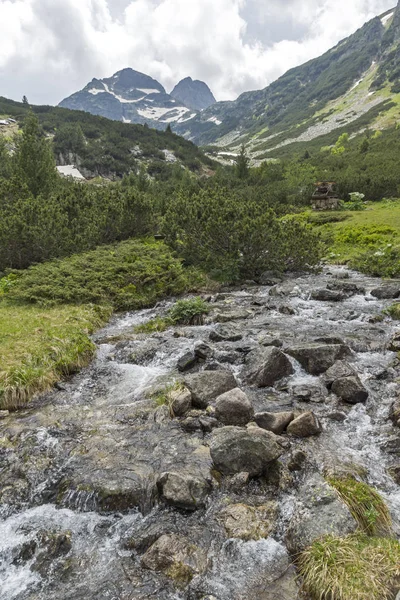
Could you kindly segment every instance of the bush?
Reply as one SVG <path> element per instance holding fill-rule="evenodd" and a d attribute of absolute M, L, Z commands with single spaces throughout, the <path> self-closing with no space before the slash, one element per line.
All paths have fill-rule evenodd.
<path fill-rule="evenodd" d="M 22 273 L 9 289 L 6 296 L 9 300 L 26 303 L 37 303 L 43 305 L 91 303 L 110 306 L 115 310 L 131 310 L 151 305 L 158 299 L 171 295 L 181 294 L 191 285 L 181 263 L 163 243 L 145 239 L 128 241 L 112 246 L 104 246 L 86 253 L 74 255 L 66 259 L 52 261 L 31 267 Z"/>
<path fill-rule="evenodd" d="M 227 282 L 243 279 L 255 279 L 267 270 L 285 271 L 289 269 L 310 269 L 318 264 L 323 254 L 322 245 L 318 235 L 304 218 L 286 218 L 278 219 L 275 213 L 269 208 L 266 200 L 246 202 L 242 197 L 230 189 L 215 187 L 191 195 L 181 192 L 169 203 L 163 223 L 163 231 L 169 244 L 180 253 L 188 264 L 201 265 L 216 279 Z"/>
<path fill-rule="evenodd" d="M 369 250 L 360 254 L 354 258 L 349 263 L 350 267 L 366 274 L 379 277 L 391 278 L 400 276 L 400 247 L 389 244 L 384 248 L 376 250 Z"/>
<path fill-rule="evenodd" d="M 169 312 L 169 317 L 175 324 L 194 325 L 203 325 L 203 316 L 208 313 L 210 309 L 206 302 L 199 297 L 187 300 L 180 300 L 176 302 Z"/>

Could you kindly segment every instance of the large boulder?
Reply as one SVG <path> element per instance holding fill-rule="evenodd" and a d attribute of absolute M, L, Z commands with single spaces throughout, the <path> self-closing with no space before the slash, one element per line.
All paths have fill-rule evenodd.
<path fill-rule="evenodd" d="M 251 351 L 246 358 L 246 364 L 244 369 L 242 375 L 246 382 L 250 384 L 254 384 L 261 388 L 264 387 L 271 387 L 276 382 L 284 377 L 290 376 L 294 371 L 292 364 L 286 355 L 276 347 L 265 347 Z"/>
<path fill-rule="evenodd" d="M 190 351 L 180 357 L 177 362 L 177 367 L 180 372 L 184 372 L 189 370 L 193 368 L 196 364 L 198 359 L 197 355 L 194 352 Z"/>
<path fill-rule="evenodd" d="M 252 404 L 245 393 L 238 388 L 235 388 L 218 397 L 216 401 L 215 412 L 216 417 L 225 425 L 245 425 L 250 422 L 254 414 L 254 412 Z"/>
<path fill-rule="evenodd" d="M 371 295 L 378 299 L 395 299 L 400 297 L 400 282 L 389 282 L 391 283 L 386 283 L 376 288 L 371 291 Z"/>
<path fill-rule="evenodd" d="M 395 426 L 400 428 L 400 399 L 397 399 L 393 404 L 391 407 L 390 412 L 390 418 L 393 423 Z"/>
<path fill-rule="evenodd" d="M 327 289 L 337 291 L 343 292 L 348 297 L 356 295 L 364 295 L 366 292 L 365 288 L 351 281 L 336 280 L 327 284 Z"/>
<path fill-rule="evenodd" d="M 229 538 L 239 538 L 245 540 L 256 540 L 268 537 L 274 528 L 277 519 L 278 507 L 276 502 L 269 502 L 263 505 L 254 507 L 243 504 L 232 504 L 223 509 L 217 516 L 218 521 L 222 523 Z"/>
<path fill-rule="evenodd" d="M 352 376 L 350 377 L 343 377 L 334 381 L 331 388 L 333 393 L 345 402 L 352 404 L 356 404 L 364 402 L 368 399 L 368 392 L 360 380 L 358 376 Z"/>
<path fill-rule="evenodd" d="M 280 457 L 282 453 L 282 449 L 276 442 L 273 434 L 257 427 L 253 427 L 248 429 L 243 429 L 236 427 L 225 427 L 213 431 L 210 447 L 211 457 L 214 463 L 216 469 L 225 475 L 234 475 L 242 472 L 246 472 L 253 476 L 260 476 L 268 470 L 269 465 Z"/>
<path fill-rule="evenodd" d="M 255 415 L 254 419 L 258 426 L 263 429 L 270 431 L 278 435 L 282 434 L 290 423 L 294 418 L 294 412 L 282 412 L 276 413 L 264 412 L 260 412 Z"/>
<path fill-rule="evenodd" d="M 223 370 L 217 370 L 213 371 L 206 371 L 194 374 L 186 377 L 185 382 L 186 387 L 192 392 L 192 403 L 194 407 L 202 409 L 207 408 L 208 405 L 220 395 L 228 391 L 237 387 L 237 382 L 232 372 Z"/>
<path fill-rule="evenodd" d="M 335 362 L 351 355 L 351 352 L 347 345 L 337 344 L 304 343 L 306 344 L 297 345 L 286 349 L 287 354 L 295 358 L 307 372 L 313 375 L 319 375 L 327 371 Z"/>
<path fill-rule="evenodd" d="M 339 379 L 346 377 L 351 377 L 356 375 L 356 371 L 353 366 L 346 361 L 339 360 L 332 365 L 326 372 L 324 376 L 324 379 L 329 389 L 332 386 L 333 382 Z"/>
<path fill-rule="evenodd" d="M 193 476 L 187 473 L 167 472 L 161 475 L 157 483 L 158 490 L 163 501 L 172 506 L 192 511 L 204 506 L 206 499 L 212 488 L 211 481 L 203 478 Z"/>
<path fill-rule="evenodd" d="M 215 329 L 210 332 L 210 340 L 217 342 L 224 342 L 222 341 L 230 342 L 240 341 L 243 337 L 243 335 L 239 329 L 235 325 L 229 324 L 218 324 Z"/>
<path fill-rule="evenodd" d="M 207 567 L 207 556 L 205 551 L 194 545 L 186 538 L 182 536 L 174 534 L 164 534 L 146 551 L 141 560 L 141 565 L 145 568 L 153 571 L 160 572 L 174 580 L 179 587 L 184 587 L 189 584 L 193 577 L 205 571 Z"/>
<path fill-rule="evenodd" d="M 188 389 L 184 388 L 183 389 L 173 390 L 170 394 L 170 403 L 172 412 L 174 416 L 179 417 L 184 415 L 190 410 L 192 402 L 192 397 L 191 393 Z"/>
<path fill-rule="evenodd" d="M 313 412 L 309 411 L 304 413 L 295 419 L 288 425 L 287 430 L 288 433 L 295 436 L 300 438 L 304 438 L 319 434 L 322 432 L 322 428 L 317 418 Z"/>
<path fill-rule="evenodd" d="M 347 297 L 343 292 L 335 290 L 326 289 L 322 288 L 322 289 L 313 290 L 311 294 L 312 300 L 319 301 L 334 302 L 338 302 L 343 300 Z"/>
<path fill-rule="evenodd" d="M 289 551 L 296 555 L 312 544 L 316 540 L 327 535 L 334 535 L 343 537 L 356 531 L 357 524 L 346 505 L 340 501 L 337 494 L 325 481 L 320 475 L 314 475 L 306 480 L 299 492 L 299 503 L 294 513 L 287 532 L 286 541 Z"/>

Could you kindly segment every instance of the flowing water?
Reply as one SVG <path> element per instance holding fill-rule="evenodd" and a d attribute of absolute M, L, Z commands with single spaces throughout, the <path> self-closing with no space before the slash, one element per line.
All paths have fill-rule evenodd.
<path fill-rule="evenodd" d="M 399 362 L 396 354 L 388 349 L 398 325 L 381 314 L 393 301 L 375 299 L 369 292 L 382 282 L 337 268 L 318 275 L 288 279 L 276 296 L 269 286 L 230 290 L 209 298 L 211 313 L 202 327 L 179 327 L 148 336 L 134 334 L 134 326 L 166 311 L 171 302 L 162 303 L 155 308 L 117 317 L 94 337 L 99 349 L 92 365 L 54 391 L 35 400 L 29 407 L 0 421 L 0 600 L 126 600 L 137 599 L 296 600 L 298 591 L 285 547 L 286 530 L 297 505 L 299 489 L 308 476 L 332 469 L 356 469 L 383 494 L 392 513 L 394 533 L 400 537 L 400 488 L 389 472 L 400 465 L 400 432 L 389 420 L 389 410 L 398 393 Z M 211 346 L 210 357 L 193 367 L 192 371 L 231 369 L 257 411 L 313 410 L 324 427 L 321 435 L 303 439 L 286 437 L 279 481 L 256 479 L 239 488 L 211 475 L 212 465 L 208 449 L 211 434 L 200 427 L 188 427 L 178 419 L 171 419 L 167 407 L 158 407 L 150 395 L 183 375 L 177 371 L 177 360 L 202 341 Z M 271 389 L 255 389 L 240 380 L 246 353 L 271 339 L 285 349 L 293 344 L 338 337 L 353 351 L 350 360 L 370 395 L 366 403 L 350 406 L 327 392 L 306 402 L 296 399 L 293 390 L 297 385 L 320 388 L 324 376 L 310 376 L 293 358 L 294 374 Z M 179 534 L 201 553 L 191 581 L 146 568 L 142 560 L 147 549 L 163 534 Z M 272 501 L 278 506 L 267 540 L 231 540 L 218 515 L 229 505 L 242 504 L 258 507 Z M 213 483 L 205 507 L 190 512 L 166 506 L 160 501 L 157 481 L 164 472 L 183 473 Z M 349 281 L 366 290 L 337 303 L 310 300 L 312 290 L 324 288 L 331 282 Z M 216 321 L 232 322 L 244 338 L 235 342 L 213 342 L 208 339 Z M 300 449 L 307 458 L 301 471 L 290 473 L 287 468 L 288 457 Z"/>

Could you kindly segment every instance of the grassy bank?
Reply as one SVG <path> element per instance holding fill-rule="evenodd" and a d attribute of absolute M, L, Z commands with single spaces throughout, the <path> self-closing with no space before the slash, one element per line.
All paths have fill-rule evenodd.
<path fill-rule="evenodd" d="M 310 219 L 321 232 L 328 246 L 327 259 L 329 263 L 346 264 L 353 268 L 370 275 L 386 277 L 400 277 L 400 200 L 386 201 L 370 203 L 364 211 L 317 213 L 311 214 Z"/>
<path fill-rule="evenodd" d="M 65 306 L 50 308 L 43 308 L 31 306 L 14 306 L 3 302 L 0 307 L 0 409 L 14 409 L 22 406 L 36 393 L 45 391 L 61 379 L 75 372 L 90 361 L 95 351 L 95 347 L 88 335 L 104 323 L 110 315 L 109 311 L 92 306 Z"/>
<path fill-rule="evenodd" d="M 197 272 L 185 270 L 181 263 L 163 243 L 146 240 L 133 240 L 110 246 L 104 246 L 92 251 L 61 260 L 56 260 L 34 266 L 24 271 L 10 274 L 0 280 L 0 409 L 13 409 L 23 406 L 37 393 L 47 390 L 59 380 L 70 375 L 90 361 L 96 348 L 88 335 L 107 321 L 114 310 L 133 310 L 151 305 L 163 297 L 180 294 L 205 282 Z"/>

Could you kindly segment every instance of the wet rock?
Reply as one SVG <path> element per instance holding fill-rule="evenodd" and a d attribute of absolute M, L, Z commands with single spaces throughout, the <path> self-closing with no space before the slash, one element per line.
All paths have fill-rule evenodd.
<path fill-rule="evenodd" d="M 216 401 L 216 418 L 226 425 L 246 425 L 253 418 L 254 412 L 252 404 L 244 392 L 242 392 L 239 388 L 235 388 L 218 397 Z"/>
<path fill-rule="evenodd" d="M 356 375 L 356 371 L 352 365 L 345 361 L 336 361 L 326 372 L 324 378 L 326 385 L 330 388 L 335 380 L 340 379 L 347 377 L 351 377 Z"/>
<path fill-rule="evenodd" d="M 259 428 L 242 429 L 237 427 L 224 427 L 213 432 L 210 447 L 211 457 L 214 463 L 216 469 L 225 475 L 232 475 L 243 472 L 247 472 L 252 476 L 259 476 L 266 472 L 271 462 L 275 461 L 282 453 L 282 449 L 275 441 L 272 434 Z"/>
<path fill-rule="evenodd" d="M 336 411 L 329 413 L 327 416 L 330 420 L 338 422 L 343 422 L 346 420 L 347 416 L 346 414 L 340 411 Z"/>
<path fill-rule="evenodd" d="M 191 392 L 187 389 L 181 389 L 179 390 L 173 390 L 170 394 L 171 409 L 174 416 L 181 417 L 190 410 L 192 402 L 192 397 Z"/>
<path fill-rule="evenodd" d="M 249 506 L 245 504 L 233 504 L 227 507 L 220 512 L 217 517 L 218 521 L 223 525 L 229 538 L 239 538 L 246 541 L 253 540 L 258 540 L 269 536 L 274 528 L 277 518 L 278 506 L 276 502 L 270 502 L 260 506 Z"/>
<path fill-rule="evenodd" d="M 282 434 L 285 430 L 289 424 L 294 418 L 294 412 L 286 412 L 274 413 L 266 412 L 256 413 L 254 419 L 258 426 L 263 429 L 270 431 L 278 435 Z"/>
<path fill-rule="evenodd" d="M 230 490 L 234 492 L 239 492 L 245 488 L 248 484 L 250 480 L 250 476 L 249 473 L 243 472 L 235 475 L 229 478 L 225 482 L 225 486 Z"/>
<path fill-rule="evenodd" d="M 274 286 L 278 285 L 282 283 L 282 279 L 279 275 L 272 271 L 265 271 L 258 279 L 258 283 L 261 285 L 270 286 Z"/>
<path fill-rule="evenodd" d="M 259 336 L 258 340 L 259 344 L 265 347 L 272 346 L 279 348 L 283 348 L 283 343 L 281 339 L 269 335 L 265 335 L 263 334 Z"/>
<path fill-rule="evenodd" d="M 71 531 L 57 533 L 49 532 L 41 532 L 39 536 L 39 550 L 31 567 L 33 571 L 37 571 L 42 577 L 46 577 L 50 569 L 55 570 L 63 570 L 66 555 L 68 555 L 72 548 Z"/>
<path fill-rule="evenodd" d="M 313 290 L 311 294 L 311 299 L 316 301 L 331 302 L 339 302 L 345 299 L 346 295 L 340 291 L 336 291 L 328 289 L 322 289 Z"/>
<path fill-rule="evenodd" d="M 363 385 L 358 376 L 353 376 L 351 377 L 346 377 L 335 380 L 332 385 L 332 392 L 342 400 L 350 404 L 356 404 L 364 402 L 368 399 L 369 393 Z"/>
<path fill-rule="evenodd" d="M 279 307 L 279 311 L 281 314 L 291 316 L 296 314 L 296 312 L 294 308 L 290 306 L 286 305 L 282 305 L 284 306 Z"/>
<path fill-rule="evenodd" d="M 337 344 L 327 345 L 316 343 L 305 343 L 307 344 L 294 346 L 286 349 L 287 354 L 295 358 L 307 372 L 313 375 L 319 375 L 327 371 L 335 362 L 351 355 L 350 349 L 345 345 L 341 345 Z"/>
<path fill-rule="evenodd" d="M 400 427 L 400 399 L 397 399 L 392 405 L 390 411 L 390 418 L 393 423 L 395 427 Z"/>
<path fill-rule="evenodd" d="M 301 384 L 299 385 L 295 385 L 291 388 L 292 396 L 297 400 L 303 402 L 314 402 L 318 403 L 323 401 L 328 394 L 328 392 L 326 388 L 320 384 Z"/>
<path fill-rule="evenodd" d="M 322 336 L 324 337 L 320 337 L 313 340 L 314 343 L 318 343 L 328 345 L 336 344 L 343 345 L 345 344 L 345 340 L 342 338 L 334 336 Z"/>
<path fill-rule="evenodd" d="M 187 473 L 168 472 L 162 474 L 157 483 L 158 490 L 163 501 L 172 506 L 192 511 L 204 506 L 207 497 L 212 490 L 211 480 L 202 479 L 198 477 L 194 477 Z"/>
<path fill-rule="evenodd" d="M 392 282 L 390 283 L 386 283 L 376 288 L 371 291 L 371 295 L 378 299 L 395 299 L 400 297 L 400 282 Z"/>
<path fill-rule="evenodd" d="M 202 426 L 200 420 L 200 418 L 196 417 L 186 417 L 180 421 L 180 425 L 183 430 L 189 433 L 193 433 L 202 430 Z"/>
<path fill-rule="evenodd" d="M 320 434 L 322 432 L 322 428 L 317 418 L 313 412 L 309 411 L 304 413 L 292 421 L 287 428 L 288 433 L 297 437 L 304 438 Z"/>
<path fill-rule="evenodd" d="M 198 359 L 195 353 L 193 352 L 187 352 L 177 360 L 177 367 L 180 372 L 184 372 L 191 369 L 192 368 L 196 365 Z"/>
<path fill-rule="evenodd" d="M 357 524 L 346 505 L 339 500 L 337 494 L 325 481 L 320 475 L 314 475 L 306 480 L 300 490 L 299 497 L 300 501 L 289 525 L 286 538 L 286 542 L 290 552 L 296 555 L 312 544 L 315 540 L 327 535 L 334 535 L 343 537 L 356 531 Z"/>
<path fill-rule="evenodd" d="M 389 350 L 395 352 L 400 352 L 400 333 L 396 333 L 393 337 L 391 341 L 389 346 Z"/>
<path fill-rule="evenodd" d="M 348 297 L 356 295 L 364 295 L 366 292 L 365 287 L 359 285 L 353 282 L 340 280 L 341 281 L 334 281 L 327 284 L 327 289 L 337 291 L 343 292 Z"/>
<path fill-rule="evenodd" d="M 221 323 L 227 323 L 231 321 L 243 320 L 248 319 L 252 312 L 248 310 L 239 308 L 233 308 L 223 312 L 219 312 L 213 317 L 214 322 Z"/>
<path fill-rule="evenodd" d="M 389 474 L 392 478 L 397 484 L 398 485 L 400 485 L 400 463 L 399 465 L 389 468 L 388 471 Z"/>
<path fill-rule="evenodd" d="M 229 342 L 233 342 L 241 340 L 243 336 L 241 332 L 238 328 L 233 325 L 229 324 L 219 324 L 214 330 L 210 332 L 210 340 L 217 342 L 221 342 L 225 341 Z"/>
<path fill-rule="evenodd" d="M 292 364 L 285 354 L 275 347 L 259 348 L 253 351 L 248 354 L 245 361 L 246 365 L 242 374 L 247 383 L 256 385 L 259 387 L 271 387 L 276 382 L 284 377 L 291 375 L 294 371 Z"/>
<path fill-rule="evenodd" d="M 293 296 L 291 297 L 299 296 L 301 292 L 299 288 L 294 282 L 287 281 L 280 284 L 276 285 L 269 290 L 269 295 L 273 297 L 278 297 Z"/>
<path fill-rule="evenodd" d="M 144 568 L 154 571 L 160 572 L 174 580 L 178 587 L 186 587 L 190 582 L 194 576 L 204 572 L 207 567 L 207 557 L 205 551 L 194 545 L 185 537 L 175 534 L 167 534 L 161 536 L 146 552 L 142 557 L 141 563 Z"/>
<path fill-rule="evenodd" d="M 188 376 L 185 379 L 185 383 L 192 394 L 192 405 L 199 408 L 205 408 L 214 400 L 219 396 L 228 391 L 237 387 L 237 383 L 234 376 L 230 371 L 218 370 L 206 371 Z"/>
<path fill-rule="evenodd" d="M 205 598 L 223 600 L 243 600 L 259 598 L 284 578 L 290 567 L 290 559 L 284 546 L 269 538 L 256 541 L 228 540 L 224 545 L 220 553 L 213 562 L 213 566 L 204 577 L 197 578 L 192 583 L 189 589 L 188 600 L 201 600 Z M 269 600 L 279 600 L 278 592 L 274 597 L 263 596 Z M 283 600 L 296 600 L 296 596 L 287 597 Z"/>
<path fill-rule="evenodd" d="M 292 454 L 288 463 L 288 467 L 289 471 L 293 472 L 296 471 L 300 471 L 303 467 L 307 458 L 306 454 L 303 451 L 299 450 L 297 451 L 296 451 Z"/>
<path fill-rule="evenodd" d="M 215 429 L 219 427 L 220 425 L 219 421 L 215 418 L 211 416 L 204 416 L 199 418 L 199 423 L 201 427 L 202 430 L 206 433 L 210 433 Z"/>
<path fill-rule="evenodd" d="M 204 342 L 200 342 L 195 345 L 195 347 L 194 352 L 196 356 L 202 360 L 205 360 L 212 357 L 214 353 L 213 349 L 207 344 Z"/>
<path fill-rule="evenodd" d="M 0 419 L 3 419 L 9 416 L 9 414 L 10 414 L 8 410 L 0 410 Z"/>

